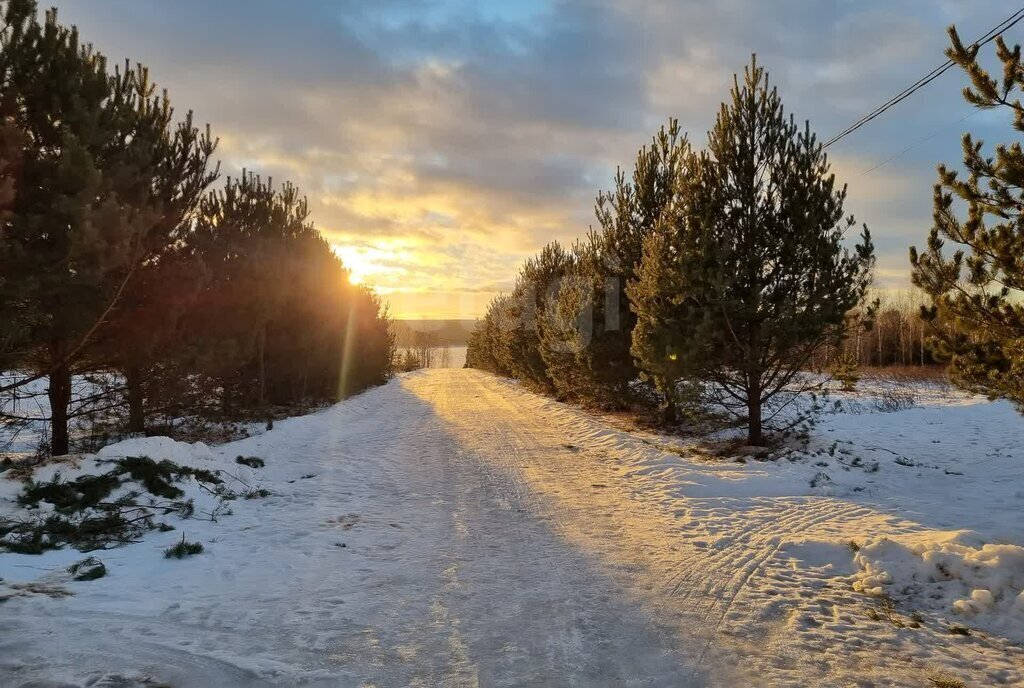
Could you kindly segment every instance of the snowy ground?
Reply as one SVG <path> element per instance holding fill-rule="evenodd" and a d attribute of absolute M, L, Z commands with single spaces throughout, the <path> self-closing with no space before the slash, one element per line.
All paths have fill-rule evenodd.
<path fill-rule="evenodd" d="M 818 428 L 811 446 L 775 462 L 712 460 L 695 445 L 643 433 L 632 433 L 478 371 L 446 369 L 415 372 L 315 415 L 278 422 L 270 433 L 203 452 L 178 453 L 177 459 L 238 472 L 237 454 L 260 456 L 268 465 L 239 476 L 272 492 L 266 499 L 234 502 L 233 514 L 213 522 L 180 521 L 176 532 L 150 534 L 141 544 L 100 553 L 110 573 L 96 582 L 70 582 L 63 569 L 82 554 L 0 555 L 0 681 L 0 685 L 146 685 L 146 681 L 182 686 L 304 685 L 323 686 L 716 685 L 928 686 L 939 676 L 959 677 L 968 685 L 1024 685 L 1024 526 L 1024 421 L 1007 405 L 924 387 L 909 410 L 883 414 L 875 406 L 884 389 L 870 386 Z M 205 545 L 206 553 L 180 561 L 163 560 L 161 552 L 182 534 Z M 0 481 L 0 511 L 11 510 L 15 486 Z"/>
<path fill-rule="evenodd" d="M 49 401 L 47 395 L 48 381 L 44 378 L 0 394 L 0 413 L 15 417 L 20 420 L 12 420 L 0 426 L 0 455 L 19 457 L 35 454 L 43 443 L 48 442 L 49 438 L 47 419 L 49 415 Z M 75 376 L 72 381 L 72 412 L 93 409 L 106 404 L 104 400 L 86 401 L 101 391 L 101 386 L 81 376 Z M 85 437 L 90 431 L 89 422 L 84 417 L 71 420 L 70 429 L 73 438 Z M 0 373 L 0 387 L 16 382 L 22 378 L 9 374 Z M 112 387 L 117 385 L 117 380 L 112 378 L 108 382 Z"/>

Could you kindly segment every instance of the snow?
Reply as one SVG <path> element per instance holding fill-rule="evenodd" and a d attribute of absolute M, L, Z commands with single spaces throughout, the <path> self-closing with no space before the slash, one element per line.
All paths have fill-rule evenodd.
<path fill-rule="evenodd" d="M 935 610 L 952 618 L 959 615 L 965 624 L 1024 643 L 1024 547 L 1014 545 L 985 543 L 983 538 L 971 531 L 929 533 L 915 541 L 897 542 L 884 537 L 874 539 L 857 553 L 855 560 L 859 568 L 852 588 L 876 596 L 894 596 L 915 607 Z"/>
<path fill-rule="evenodd" d="M 28 419 L 45 419 L 49 414 L 49 405 L 47 397 L 47 381 L 43 379 L 34 381 L 0 396 L 0 412 Z M 44 422 L 26 422 L 18 424 L 13 424 L 9 427 L 0 426 L 0 451 L 18 456 L 30 454 L 36 450 L 43 439 Z M 0 373 L 0 386 L 11 384 L 20 378 L 7 374 Z"/>
<path fill-rule="evenodd" d="M 24 457 L 34 454 L 49 440 L 49 429 L 47 419 L 50 415 L 47 378 L 42 378 L 0 394 L 0 412 L 19 419 L 11 422 L 0 423 L 0 456 Z M 101 416 L 108 415 L 110 411 L 100 411 L 108 400 L 97 394 L 107 388 L 117 388 L 121 382 L 115 375 L 105 375 L 94 378 L 77 375 L 72 377 L 72 408 L 78 411 L 92 410 Z M 87 437 L 91 429 L 89 421 L 85 416 L 71 419 L 69 428 L 72 438 L 80 439 Z M 0 387 L 23 380 L 23 376 L 0 372 Z"/>
<path fill-rule="evenodd" d="M 214 452 L 204 442 L 189 443 L 176 441 L 167 437 L 142 437 L 133 438 L 109 445 L 99 450 L 97 454 L 100 458 L 134 457 L 145 456 L 157 461 L 165 459 L 184 465 L 195 467 L 202 467 L 205 462 L 214 461 Z"/>
<path fill-rule="evenodd" d="M 92 583 L 71 581 L 65 567 L 87 555 L 62 550 L 38 556 L 0 554 L 0 650 L 0 685 L 143 685 L 152 680 L 177 686 L 608 685 L 929 685 L 929 678 L 948 674 L 970 685 L 1024 685 L 1024 527 L 1024 421 L 1009 405 L 951 391 L 940 385 L 916 385 L 913 409 L 884 414 L 876 403 L 895 383 L 863 381 L 857 394 L 841 395 L 846 410 L 824 418 L 809 443 L 774 461 L 712 457 L 701 442 L 657 435 L 529 393 L 516 384 L 473 370 L 439 369 L 413 372 L 324 411 L 275 423 L 274 431 L 213 449 L 156 438 L 130 440 L 43 472 L 93 471 L 103 457 L 143 454 L 230 473 L 270 491 L 269 498 L 232 501 L 233 514 L 210 520 L 175 520 L 176 532 L 150 534 L 139 544 L 98 553 L 109 575 Z M 207 551 L 179 562 L 161 556 L 183 533 Z M 0 477 L 0 514 L 14 511 L 15 484 Z M 262 457 L 267 468 L 254 470 L 234 463 L 237 455 Z M 970 629 L 968 636 L 949 632 L 953 625 Z"/>

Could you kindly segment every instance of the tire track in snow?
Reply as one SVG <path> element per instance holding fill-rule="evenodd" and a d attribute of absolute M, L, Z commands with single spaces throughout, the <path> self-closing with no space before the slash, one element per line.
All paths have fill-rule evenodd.
<path fill-rule="evenodd" d="M 699 463 L 678 460 L 577 410 L 525 391 L 514 383 L 477 371 L 447 371 L 429 382 L 459 389 L 451 406 L 437 408 L 462 442 L 484 461 L 517 469 L 531 494 L 526 500 L 554 531 L 620 582 L 623 596 L 644 602 L 656 623 L 671 628 L 679 643 L 692 650 L 693 671 L 706 661 L 713 685 L 847 685 L 859 681 L 869 685 L 919 685 L 929 665 L 960 667 L 950 639 L 941 627 L 882 641 L 898 631 L 872 621 L 865 636 L 864 610 L 873 603 L 851 591 L 842 574 L 798 567 L 787 546 L 795 543 L 841 543 L 853 535 L 920 532 L 921 526 L 863 504 L 827 497 L 741 497 L 685 496 L 677 486 L 686 482 L 688 471 L 705 475 Z M 974 662 L 988 661 L 987 677 L 1014 676 L 1010 656 L 997 662 L 979 657 Z M 728 665 L 739 666 L 741 678 L 729 677 Z M 420 380 L 409 387 L 421 394 Z M 828 624 L 825 635 L 814 630 Z"/>
<path fill-rule="evenodd" d="M 690 668 L 630 603 L 620 599 L 610 581 L 595 573 L 552 530 L 552 523 L 537 511 L 533 492 L 521 472 L 534 445 L 503 417 L 473 423 L 474 444 L 468 444 L 451 419 L 465 403 L 466 391 L 431 372 L 430 376 L 406 376 L 399 383 L 438 410 L 442 425 L 460 440 L 447 452 L 453 512 L 462 523 L 446 555 L 453 565 L 450 570 L 451 594 L 444 597 L 444 606 L 456 620 L 468 652 L 477 660 L 480 685 L 690 685 L 698 682 L 680 679 Z M 486 456 L 478 454 L 476 443 L 490 448 Z"/>

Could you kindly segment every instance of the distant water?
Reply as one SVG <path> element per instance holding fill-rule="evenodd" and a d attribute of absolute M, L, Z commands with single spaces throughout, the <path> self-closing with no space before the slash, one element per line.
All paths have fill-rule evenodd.
<path fill-rule="evenodd" d="M 450 362 L 448 367 L 457 368 L 461 368 L 465 365 L 468 346 L 453 346 L 449 348 L 450 352 Z"/>
<path fill-rule="evenodd" d="M 464 345 L 460 346 L 453 346 L 447 347 L 448 351 L 448 360 L 446 364 L 443 360 L 444 356 L 442 348 L 435 349 L 434 356 L 434 360 L 431 367 L 436 368 L 460 368 L 464 367 L 468 347 Z M 400 347 L 398 351 L 400 355 L 404 354 L 406 349 Z"/>

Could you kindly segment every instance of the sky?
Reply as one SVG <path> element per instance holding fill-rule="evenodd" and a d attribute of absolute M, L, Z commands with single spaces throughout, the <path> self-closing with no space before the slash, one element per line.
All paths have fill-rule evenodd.
<path fill-rule="evenodd" d="M 314 220 L 357 279 L 375 287 L 399 318 L 473 318 L 483 313 L 490 298 L 510 288 L 520 263 L 553 239 L 570 243 L 594 225 L 594 196 L 611 186 L 617 165 L 630 169 L 638 149 L 672 116 L 700 147 L 733 80 L 756 52 L 789 112 L 827 139 L 944 61 L 945 27 L 955 23 L 966 41 L 981 35 L 1010 15 L 1014 7 L 992 0 L 242 0 L 46 0 L 109 59 L 144 63 L 180 113 L 191 110 L 219 136 L 223 175 L 236 175 L 244 168 L 297 184 L 309 197 Z M 968 129 L 990 143 L 1014 140 L 1005 113 L 975 111 L 962 100 L 963 73 L 952 70 L 906 101 L 829 150 L 834 172 L 849 188 L 847 207 L 873 234 L 878 255 L 877 285 L 897 289 L 909 286 L 907 246 L 923 243 L 931 223 L 931 199 L 937 163 L 959 164 L 961 133 Z M 1024 22 L 1006 34 L 1011 43 L 1024 41 Z"/>

